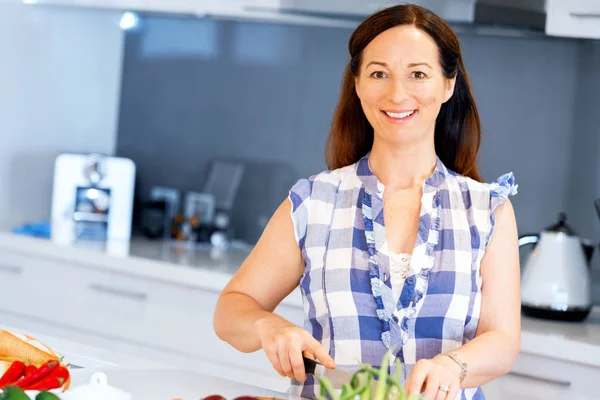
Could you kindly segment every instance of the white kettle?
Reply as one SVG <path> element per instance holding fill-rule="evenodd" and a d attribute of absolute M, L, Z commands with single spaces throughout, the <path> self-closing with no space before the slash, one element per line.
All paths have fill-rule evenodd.
<path fill-rule="evenodd" d="M 595 247 L 582 241 L 566 223 L 566 214 L 561 212 L 558 223 L 547 228 L 539 234 L 522 235 L 519 239 L 519 247 L 530 245 L 535 246 L 524 268 L 521 285 L 521 294 L 522 312 L 526 315 L 538 318 L 567 321 L 582 321 L 586 319 L 592 309 L 590 263 Z"/>

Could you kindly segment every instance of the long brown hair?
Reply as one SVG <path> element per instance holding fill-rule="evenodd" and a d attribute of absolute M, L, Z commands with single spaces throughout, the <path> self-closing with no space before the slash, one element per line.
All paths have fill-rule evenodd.
<path fill-rule="evenodd" d="M 364 113 L 355 89 L 355 77 L 359 74 L 364 48 L 379 34 L 391 28 L 402 25 L 412 25 L 430 35 L 437 44 L 442 70 L 447 79 L 456 78 L 454 93 L 450 99 L 442 105 L 435 126 L 435 149 L 438 156 L 449 169 L 478 181 L 482 180 L 476 161 L 481 139 L 481 126 L 479 116 L 462 57 L 458 39 L 452 28 L 439 17 L 427 9 L 414 5 L 399 5 L 384 9 L 372 15 L 361 23 L 352 34 L 349 43 L 350 60 L 345 70 L 341 94 L 333 120 L 326 147 L 326 161 L 329 169 L 335 169 L 355 163 L 371 149 L 374 135 L 373 130 Z"/>

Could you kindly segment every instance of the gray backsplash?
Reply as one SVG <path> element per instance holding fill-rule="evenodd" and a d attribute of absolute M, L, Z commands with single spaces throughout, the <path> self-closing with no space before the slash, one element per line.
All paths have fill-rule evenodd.
<path fill-rule="evenodd" d="M 235 208 L 233 222 L 238 236 L 251 242 L 258 238 L 266 221 L 295 181 L 325 169 L 323 149 L 339 90 L 342 73 L 347 57 L 348 29 L 222 21 L 165 18 L 156 16 L 143 19 L 142 29 L 127 34 L 117 155 L 133 158 L 138 168 L 138 197 L 147 195 L 150 185 L 168 185 L 185 191 L 201 190 L 210 160 L 217 158 L 234 158 L 248 163 Z M 516 38 L 481 36 L 462 34 L 460 39 L 478 101 L 484 129 L 480 165 L 487 182 L 508 171 L 514 171 L 519 185 L 519 196 L 513 197 L 520 233 L 535 232 L 554 222 L 559 212 L 566 211 L 576 230 L 595 240 L 600 239 L 600 223 L 594 213 L 592 200 L 600 195 L 600 112 L 600 44 L 596 42 L 549 38 Z"/>

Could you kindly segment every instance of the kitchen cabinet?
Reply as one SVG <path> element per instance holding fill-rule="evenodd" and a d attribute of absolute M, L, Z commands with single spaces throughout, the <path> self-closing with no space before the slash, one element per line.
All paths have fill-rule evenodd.
<path fill-rule="evenodd" d="M 319 0 L 281 0 L 281 9 L 311 13 L 319 13 L 327 15 L 340 15 L 338 16 L 353 15 L 363 17 L 394 4 L 388 0 L 331 0 L 327 1 Z M 476 0 L 449 0 L 445 1 L 433 0 L 413 0 L 411 3 L 420 5 L 431 10 L 449 21 L 466 23 L 473 22 L 473 15 Z"/>
<path fill-rule="evenodd" d="M 39 4 L 50 5 L 152 12 L 193 15 L 201 17 L 206 15 L 218 17 L 247 19 L 260 21 L 299 22 L 329 26 L 341 26 L 352 27 L 357 24 L 357 20 L 391 4 L 388 0 L 331 0 L 327 1 L 317 0 L 45 0 Z M 545 33 L 551 36 L 600 39 L 600 2 L 596 0 L 548 0 L 544 1 L 527 2 L 535 5 L 533 12 L 546 15 Z M 414 3 L 430 9 L 450 22 L 471 24 L 476 21 L 476 0 L 453 0 L 449 1 L 429 0 L 415 0 Z M 29 0 L 30 4 L 36 4 L 37 0 Z"/>
<path fill-rule="evenodd" d="M 546 34 L 553 36 L 557 36 L 581 38 L 600 39 L 600 1 L 594 0 L 571 0 L 567 1 L 561 0 L 547 0 L 546 5 Z"/>
<path fill-rule="evenodd" d="M 504 398 L 561 400 L 567 398 L 576 398 L 593 399 L 597 398 L 598 389 L 597 385 L 600 380 L 600 368 L 580 363 L 561 360 L 559 353 L 554 357 L 528 353 L 523 351 L 519 354 L 510 374 L 500 379 L 504 384 L 500 385 Z"/>
<path fill-rule="evenodd" d="M 208 15 L 229 18 L 239 18 L 255 20 L 276 20 L 280 22 L 301 22 L 323 24 L 331 26 L 350 24 L 355 25 L 359 19 L 390 5 L 389 0 L 331 0 L 327 1 L 317 0 L 44 0 L 41 4 L 47 5 L 81 7 L 137 11 L 158 12 L 203 16 Z M 414 3 L 424 6 L 441 15 L 448 21 L 469 23 L 473 21 L 475 0 L 456 0 L 441 2 L 437 0 L 416 0 Z M 36 0 L 31 0 L 31 4 L 35 4 Z M 347 16 L 354 17 L 346 20 Z"/>
<path fill-rule="evenodd" d="M 126 11 L 138 11 L 155 12 L 179 14 L 196 14 L 197 11 L 202 9 L 202 4 L 209 0 L 45 0 L 40 4 L 55 6 L 60 6 L 81 7 L 103 9 L 114 9 Z M 38 3 L 34 0 L 29 1 L 32 4 Z"/>
<path fill-rule="evenodd" d="M 196 263 L 182 265 L 182 258 L 160 261 L 137 257 L 113 257 L 87 250 L 57 246 L 45 241 L 0 234 L 0 319 L 3 323 L 120 353 L 215 376 L 228 377 L 234 380 L 280 391 L 288 389 L 289 381 L 276 373 L 262 351 L 244 355 L 219 339 L 213 332 L 212 317 L 219 293 L 243 259 L 241 255 L 215 259 L 204 258 L 200 252 L 193 257 Z M 596 383 L 600 381 L 598 326 L 600 311 L 593 313 L 585 324 L 568 324 L 523 320 L 524 333 L 521 351 L 510 374 L 493 381 L 484 387 L 488 400 L 520 399 L 531 400 L 574 398 L 585 400 L 597 399 Z M 300 294 L 295 292 L 293 298 L 288 298 L 275 311 L 298 326 L 303 324 L 303 307 Z"/>
<path fill-rule="evenodd" d="M 212 328 L 213 313 L 219 294 L 217 290 L 205 290 L 175 283 L 94 268 L 93 264 L 77 264 L 64 260 L 38 257 L 26 254 L 4 250 L 0 268 L 0 309 L 28 317 L 45 321 L 72 329 L 112 338 L 117 341 L 129 342 L 168 353 L 176 353 L 199 359 L 206 363 L 225 365 L 241 374 L 245 371 L 253 371 L 255 384 L 284 391 L 290 383 L 277 374 L 262 351 L 249 354 L 242 354 L 218 338 Z M 275 311 L 295 323 L 302 326 L 303 314 L 301 307 L 282 305 Z M 28 293 L 40 296 L 23 295 Z"/>

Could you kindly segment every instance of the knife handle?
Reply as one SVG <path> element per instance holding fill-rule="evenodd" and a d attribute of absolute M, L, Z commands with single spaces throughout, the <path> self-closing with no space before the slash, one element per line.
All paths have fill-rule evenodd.
<path fill-rule="evenodd" d="M 315 361 L 305 357 L 303 357 L 305 372 L 308 374 L 315 375 L 316 370 L 318 365 L 320 365 L 319 363 Z"/>

